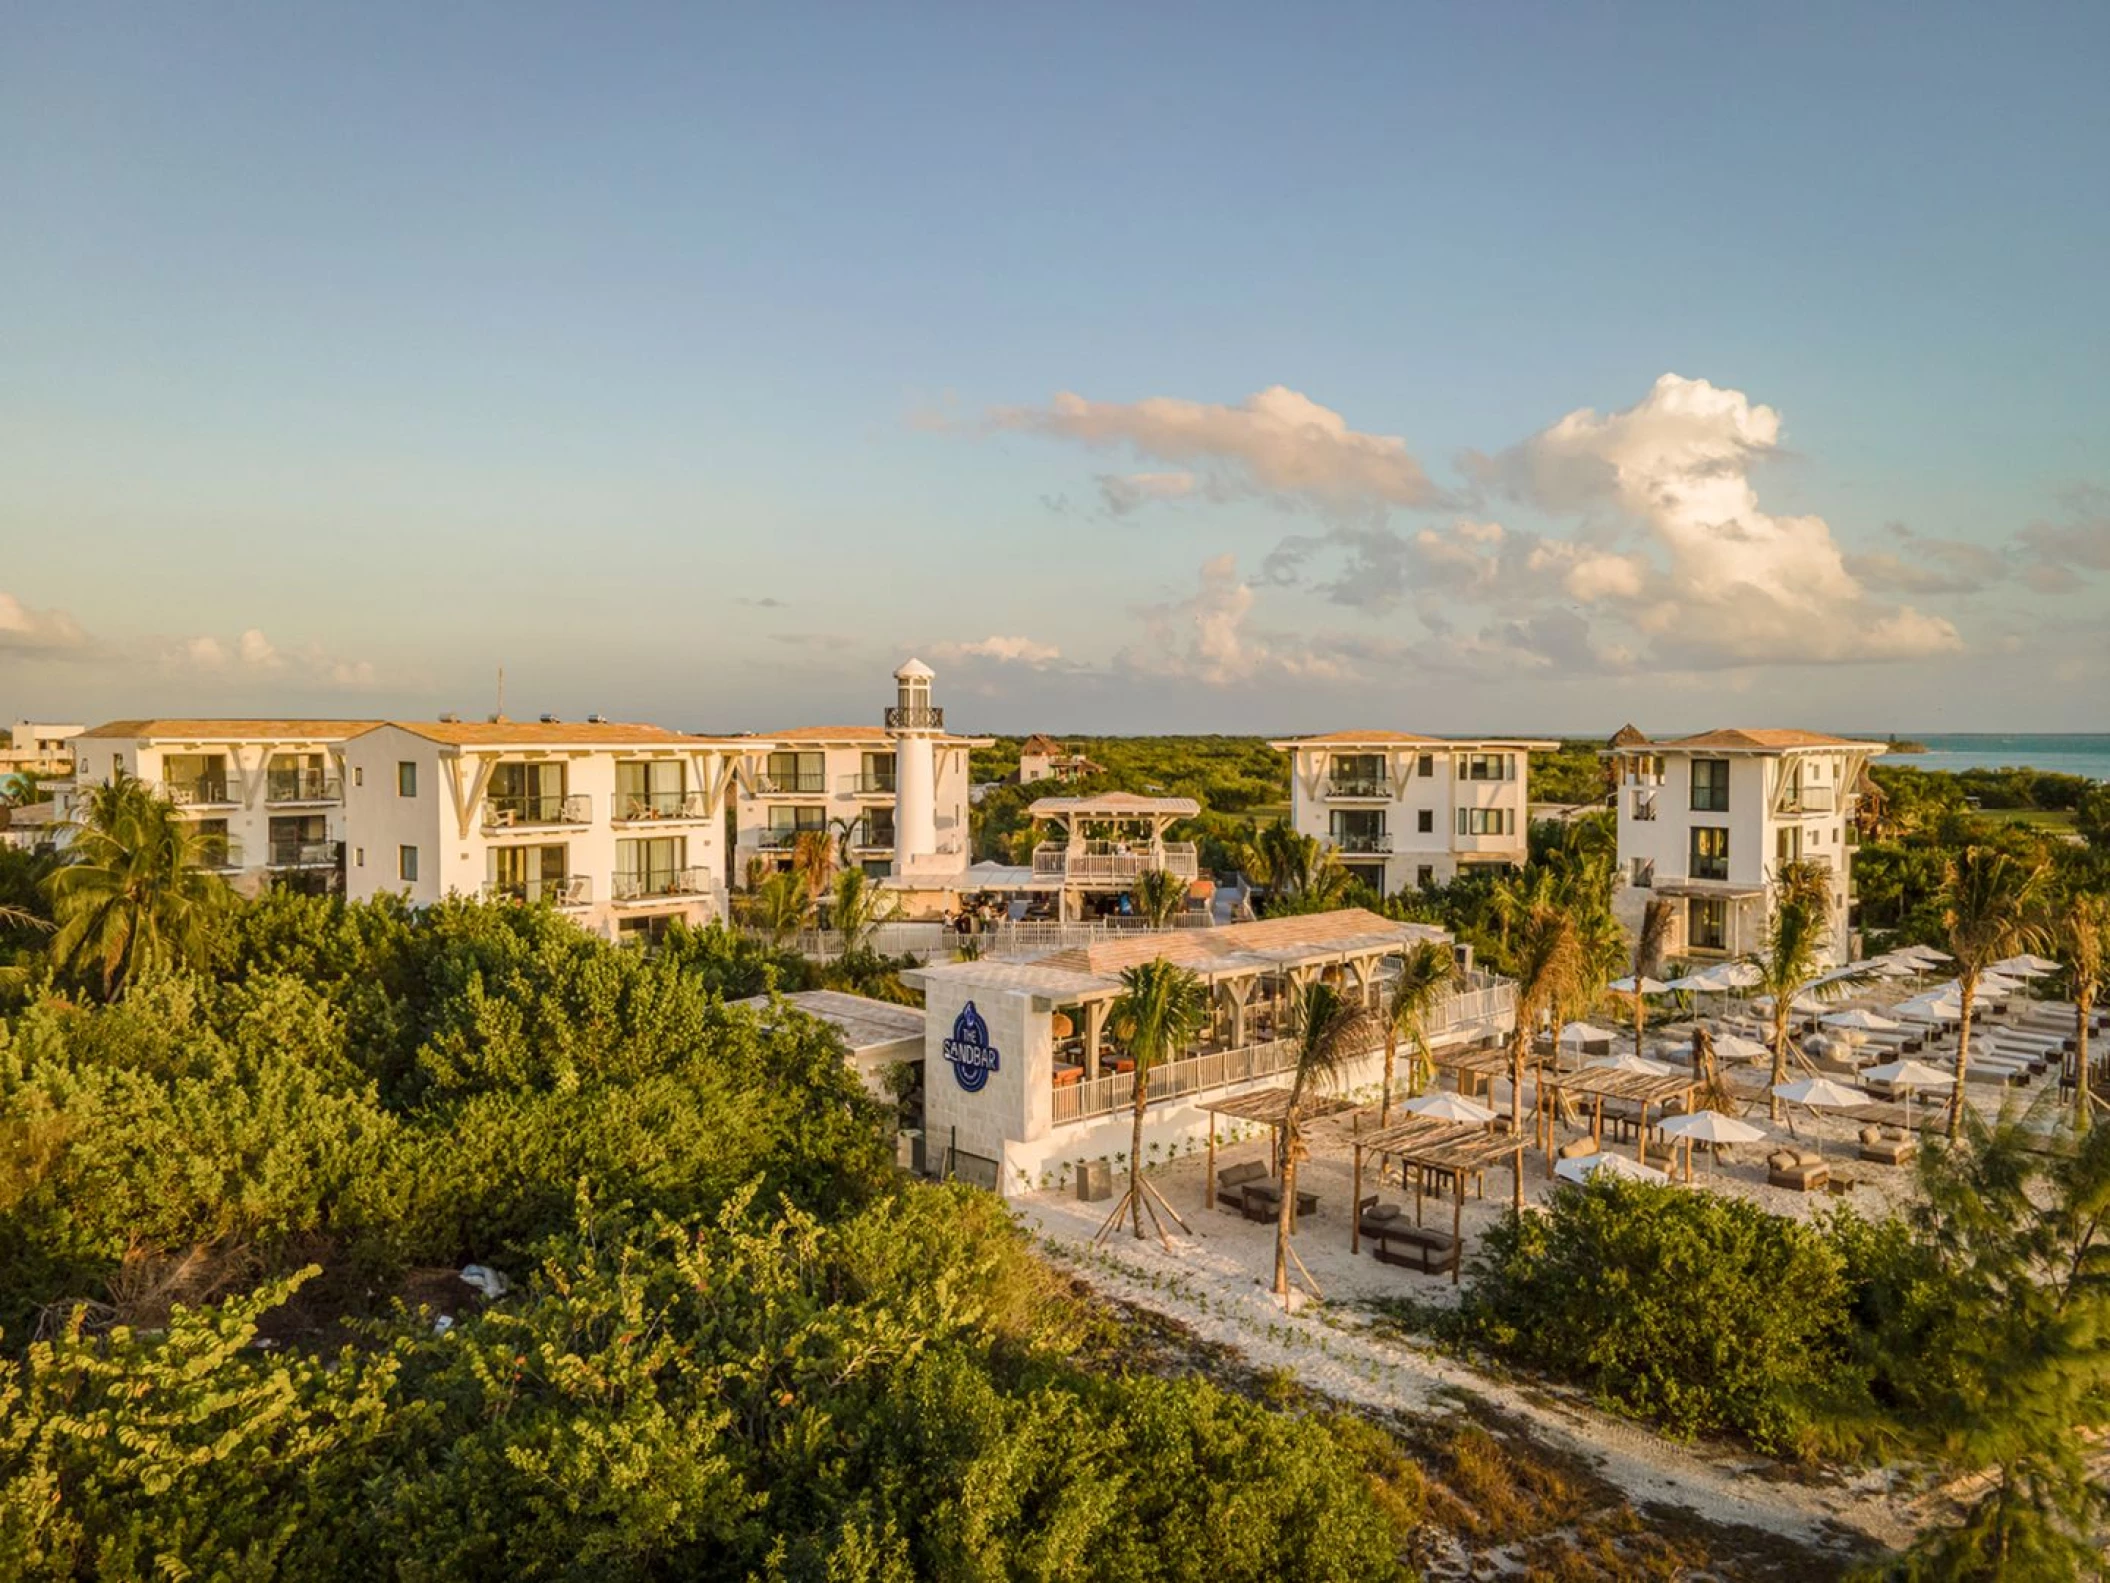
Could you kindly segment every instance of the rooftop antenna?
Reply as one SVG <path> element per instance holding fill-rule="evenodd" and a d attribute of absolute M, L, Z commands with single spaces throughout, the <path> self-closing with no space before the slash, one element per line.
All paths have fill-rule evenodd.
<path fill-rule="evenodd" d="M 496 718 L 502 720 L 504 716 L 504 695 L 505 675 L 502 663 L 497 668 L 497 703 Z"/>

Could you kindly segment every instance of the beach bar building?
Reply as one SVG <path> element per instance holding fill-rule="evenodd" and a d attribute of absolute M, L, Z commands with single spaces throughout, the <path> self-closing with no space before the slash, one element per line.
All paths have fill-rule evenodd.
<path fill-rule="evenodd" d="M 1295 1063 L 1294 994 L 1321 979 L 1378 1009 L 1401 955 L 1420 941 L 1449 939 L 1433 926 L 1392 921 L 1358 908 L 1202 929 L 1140 932 L 1027 959 L 937 963 L 903 975 L 925 992 L 923 1171 L 956 1176 L 1010 1194 L 1036 1189 L 1068 1164 L 1125 1154 L 1131 1145 L 1134 1073 L 1109 1024 L 1124 969 L 1158 958 L 1194 971 L 1209 991 L 1209 1016 L 1191 1052 L 1152 1070 L 1146 1140 L 1161 1156 L 1205 1142 L 1210 1118 L 1200 1104 L 1278 1082 Z M 1424 1025 L 1433 1049 L 1446 1049 L 1505 1034 L 1514 1024 L 1514 985 L 1468 971 L 1458 992 L 1429 1012 Z M 1364 1087 L 1382 1076 L 1382 1040 L 1342 1073 L 1344 1088 Z"/>

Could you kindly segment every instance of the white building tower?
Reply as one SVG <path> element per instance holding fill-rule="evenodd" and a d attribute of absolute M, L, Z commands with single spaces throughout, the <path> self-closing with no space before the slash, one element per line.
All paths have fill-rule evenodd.
<path fill-rule="evenodd" d="M 912 657 L 894 673 L 897 684 L 897 704 L 886 711 L 885 724 L 895 743 L 895 873 L 906 876 L 933 867 L 938 854 L 936 801 L 936 741 L 943 733 L 943 710 L 931 705 L 932 669 Z"/>

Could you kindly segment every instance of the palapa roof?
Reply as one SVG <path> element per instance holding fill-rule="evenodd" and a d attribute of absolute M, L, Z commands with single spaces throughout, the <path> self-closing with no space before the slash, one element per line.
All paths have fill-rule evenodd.
<path fill-rule="evenodd" d="M 1718 728 L 1698 734 L 1665 740 L 1652 745 L 1658 748 L 1685 751 L 1703 750 L 1707 751 L 1771 753 L 1799 749 L 1848 748 L 1881 751 L 1887 745 L 1796 729 L 1752 728 Z"/>
<path fill-rule="evenodd" d="M 1389 1154 L 1409 1165 L 1470 1172 L 1517 1159 L 1525 1145 L 1521 1140 L 1489 1131 L 1485 1125 L 1413 1116 L 1385 1127 L 1343 1133 L 1338 1117 L 1326 1131 L 1327 1140 L 1335 1144 L 1345 1143 L 1363 1151 Z"/>
<path fill-rule="evenodd" d="M 1067 751 L 1065 745 L 1041 733 L 1034 733 L 1026 738 L 1021 744 L 1020 751 L 1021 756 L 1036 755 L 1051 757 L 1063 755 Z"/>
<path fill-rule="evenodd" d="M 1221 1099 L 1199 1101 L 1196 1108 L 1221 1116 L 1278 1127 L 1286 1121 L 1292 1090 L 1289 1086 L 1275 1086 Z M 1307 1121 L 1357 1109 L 1356 1102 L 1345 1097 L 1307 1092 L 1300 1105 L 1300 1118 Z"/>
<path fill-rule="evenodd" d="M 1549 1089 L 1598 1097 L 1627 1099 L 1646 1104 L 1661 1104 L 1675 1098 L 1685 1098 L 1698 1086 L 1699 1078 L 1687 1075 L 1663 1075 L 1612 1068 L 1585 1068 L 1574 1073 L 1542 1075 L 1541 1082 Z"/>
<path fill-rule="evenodd" d="M 1613 734 L 1608 742 L 1608 746 L 1615 749 L 1650 745 L 1650 739 L 1630 721 Z"/>
<path fill-rule="evenodd" d="M 368 731 L 383 722 L 376 720 L 269 718 L 260 719 L 159 717 L 110 721 L 78 733 L 87 739 L 122 739 L 173 738 L 187 740 L 246 741 L 281 741 L 291 739 L 342 740 Z"/>

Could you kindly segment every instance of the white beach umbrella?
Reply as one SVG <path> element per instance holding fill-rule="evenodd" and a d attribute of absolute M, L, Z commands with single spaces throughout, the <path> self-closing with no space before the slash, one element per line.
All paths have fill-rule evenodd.
<path fill-rule="evenodd" d="M 1826 1002 L 1806 989 L 1797 993 L 1789 1003 L 1791 1011 L 1810 1013 L 1823 1011 Z M 1775 1007 L 1775 996 L 1766 995 L 1753 998 L 1751 1004 L 1754 1008 L 1770 1014 Z"/>
<path fill-rule="evenodd" d="M 1910 1130 L 1912 1098 L 1919 1088 L 1945 1087 L 1953 1088 L 1957 1080 L 1953 1073 L 1912 1058 L 1897 1061 L 1865 1069 L 1860 1075 L 1865 1079 L 1882 1082 L 1905 1091 L 1905 1107 L 1906 1127 Z"/>
<path fill-rule="evenodd" d="M 2059 971 L 2061 964 L 2053 960 L 2030 953 L 2024 953 L 1992 963 L 1992 970 L 1999 973 L 2020 977 L 2040 977 Z"/>
<path fill-rule="evenodd" d="M 1749 989 L 1758 986 L 1763 980 L 1763 973 L 1756 964 L 1749 962 L 1729 962 L 1709 971 L 1729 990 Z"/>
<path fill-rule="evenodd" d="M 1770 1053 L 1767 1045 L 1739 1034 L 1723 1032 L 1716 1035 L 1713 1040 L 1715 1051 L 1719 1057 L 1729 1060 L 1756 1060 L 1769 1057 Z"/>
<path fill-rule="evenodd" d="M 1435 1119 L 1465 1123 L 1483 1124 L 1496 1118 L 1494 1111 L 1465 1096 L 1449 1092 L 1438 1092 L 1424 1095 L 1406 1102 L 1402 1108 L 1412 1114 Z"/>
<path fill-rule="evenodd" d="M 1915 976 L 1920 970 L 1916 962 L 1902 961 L 1886 955 L 1867 959 L 1854 965 L 1855 968 L 1875 977 L 1892 978 Z"/>
<path fill-rule="evenodd" d="M 1607 986 L 1609 990 L 1630 995 L 1638 992 L 1645 996 L 1668 993 L 1672 985 L 1644 975 L 1638 979 L 1630 975 L 1610 982 Z"/>
<path fill-rule="evenodd" d="M 1555 1168 L 1555 1177 L 1577 1183 L 1584 1183 L 1597 1174 L 1604 1173 L 1633 1180 L 1666 1185 L 1670 1180 L 1667 1173 L 1619 1154 L 1600 1152 L 1559 1161 Z"/>
<path fill-rule="evenodd" d="M 1854 1032 L 1893 1031 L 1902 1027 L 1902 1022 L 1865 1008 L 1853 1008 L 1848 1010 L 1827 1014 L 1821 1020 L 1825 1026 Z"/>
<path fill-rule="evenodd" d="M 1704 970 L 1669 981 L 1667 986 L 1669 990 L 1686 993 L 1714 993 L 1726 990 L 1727 985 L 1713 976 L 1711 970 Z"/>
<path fill-rule="evenodd" d="M 1588 1023 L 1579 1021 L 1566 1024 L 1560 1032 L 1559 1043 L 1564 1046 L 1578 1046 L 1590 1043 L 1612 1041 L 1616 1036 L 1611 1032 Z"/>
<path fill-rule="evenodd" d="M 1893 957 L 1901 959 L 1914 959 L 1927 963 L 1938 965 L 1953 960 L 1949 955 L 1930 946 L 1919 944 L 1915 944 L 1900 948 L 1890 953 Z"/>
<path fill-rule="evenodd" d="M 1658 1129 L 1662 1136 L 1714 1143 L 1746 1143 L 1759 1141 L 1768 1136 L 1763 1128 L 1715 1110 L 1702 1110 L 1697 1112 L 1665 1118 Z"/>
<path fill-rule="evenodd" d="M 1869 1095 L 1825 1077 L 1815 1077 L 1774 1085 L 1771 1091 L 1781 1098 L 1816 1108 L 1844 1108 L 1869 1103 Z"/>

